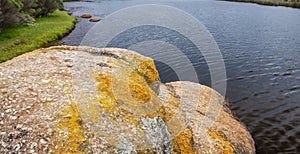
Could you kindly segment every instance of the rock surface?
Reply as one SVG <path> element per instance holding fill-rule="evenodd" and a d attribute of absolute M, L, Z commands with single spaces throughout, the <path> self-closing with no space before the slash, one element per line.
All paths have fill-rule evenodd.
<path fill-rule="evenodd" d="M 93 16 L 91 14 L 85 13 L 86 14 L 82 14 L 81 17 L 82 18 L 91 18 Z"/>
<path fill-rule="evenodd" d="M 33 23 L 37 21 L 32 17 L 30 16 L 26 18 L 26 22 Z"/>
<path fill-rule="evenodd" d="M 37 50 L 23 55 L 6 62 L 0 64 L 0 153 L 13 152 L 36 153 L 117 153 L 222 153 L 226 154 L 233 153 L 255 153 L 254 142 L 251 136 L 244 126 L 233 117 L 229 109 L 223 104 L 224 98 L 211 88 L 199 84 L 188 82 L 175 82 L 164 84 L 160 83 L 159 76 L 152 59 L 140 55 L 132 51 L 114 48 L 104 49 L 85 47 L 60 46 Z"/>
<path fill-rule="evenodd" d="M 99 18 L 92 18 L 88 20 L 91 22 L 98 22 L 102 20 Z"/>

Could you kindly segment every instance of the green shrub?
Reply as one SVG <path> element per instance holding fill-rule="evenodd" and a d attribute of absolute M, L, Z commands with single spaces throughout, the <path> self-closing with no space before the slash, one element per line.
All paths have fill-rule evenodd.
<path fill-rule="evenodd" d="M 63 0 L 57 0 L 57 6 L 59 10 L 64 10 L 64 7 Z"/>
<path fill-rule="evenodd" d="M 14 0 L 0 0 L 0 31 L 3 27 L 13 25 L 21 22 L 25 20 L 24 16 L 21 12 L 20 14 L 20 10 L 23 6 L 23 5 L 20 1 Z"/>
<path fill-rule="evenodd" d="M 29 15 L 35 12 L 33 8 L 37 6 L 37 5 L 34 0 L 21 0 L 21 1 L 23 5 L 22 10 L 21 8 L 21 12 Z"/>
<path fill-rule="evenodd" d="M 56 9 L 63 10 L 64 8 L 63 0 L 21 0 L 24 6 L 22 6 L 24 7 L 20 10 L 24 13 L 34 17 L 40 17 L 47 16 L 48 13 L 51 13 L 55 11 Z"/>
<path fill-rule="evenodd" d="M 26 21 L 26 18 L 33 17 L 43 17 L 48 15 L 48 13 L 52 13 L 53 12 L 57 9 L 62 10 L 64 9 L 63 0 L 0 0 L 0 32 L 3 27 L 8 26 L 14 25 L 21 22 Z"/>
<path fill-rule="evenodd" d="M 37 6 L 33 9 L 35 9 L 35 11 L 32 15 L 35 17 L 42 17 L 47 16 L 48 13 L 52 13 L 53 12 L 58 8 L 57 0 L 38 0 L 37 2 Z"/>

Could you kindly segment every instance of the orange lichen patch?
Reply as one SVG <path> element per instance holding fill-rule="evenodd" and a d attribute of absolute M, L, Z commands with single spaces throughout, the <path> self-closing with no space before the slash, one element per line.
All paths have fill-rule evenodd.
<path fill-rule="evenodd" d="M 152 119 L 155 118 L 156 115 L 152 113 L 148 114 L 146 116 Z"/>
<path fill-rule="evenodd" d="M 125 121 L 133 120 L 132 122 L 136 124 L 139 118 L 143 116 L 146 116 L 151 113 L 156 116 L 160 113 L 161 104 L 154 91 L 150 87 L 144 77 L 140 74 L 138 70 L 132 69 L 125 63 L 121 61 L 116 61 L 113 63 L 117 63 L 119 67 L 111 72 L 104 72 L 95 73 L 95 78 L 98 83 L 97 89 L 100 96 L 100 105 L 103 111 L 109 114 L 114 120 L 117 117 Z M 137 117 L 135 118 L 128 118 L 130 117 Z"/>
<path fill-rule="evenodd" d="M 124 122 L 130 123 L 135 125 L 136 127 L 139 123 L 139 117 L 132 114 L 130 114 L 126 116 L 123 115 L 123 118 L 121 118 L 123 121 Z"/>
<path fill-rule="evenodd" d="M 166 123 L 169 131 L 172 136 L 178 136 L 181 132 L 183 130 L 187 128 L 186 114 L 182 110 L 180 107 L 180 104 L 179 99 L 176 98 L 172 92 L 168 91 L 167 92 L 161 95 L 160 98 L 162 101 L 162 108 L 164 109 L 162 113 L 163 113 L 163 118 L 162 118 Z"/>
<path fill-rule="evenodd" d="M 142 103 L 146 103 L 150 101 L 151 97 L 149 93 L 149 92 L 148 88 L 144 89 L 143 89 L 144 87 L 140 84 L 136 83 L 132 82 L 134 83 L 130 83 L 130 90 L 132 94 L 132 96 L 136 98 L 137 100 L 137 102 Z"/>
<path fill-rule="evenodd" d="M 98 84 L 97 87 L 97 92 L 99 96 L 97 101 L 93 101 L 99 111 L 99 112 L 103 112 L 107 115 L 111 122 L 116 126 L 116 130 L 112 129 L 111 132 L 114 134 L 118 135 L 120 129 L 129 136 L 139 136 L 130 142 L 135 146 L 137 146 L 147 140 L 147 136 L 145 136 L 145 132 L 143 131 L 141 117 L 148 117 L 152 118 L 159 117 L 164 120 L 164 115 L 165 111 L 160 101 L 157 97 L 156 93 L 151 89 L 144 75 L 138 71 L 136 65 L 134 67 L 130 65 L 126 62 L 113 58 L 105 59 L 114 65 L 118 66 L 111 69 L 104 69 L 99 72 L 94 72 L 95 79 Z M 117 146 L 118 138 L 114 137 L 108 137 L 112 134 L 107 134 L 107 140 L 110 141 L 113 146 Z M 157 71 L 156 78 L 152 81 L 159 80 Z M 103 125 L 111 125 L 108 123 L 103 123 Z M 146 73 L 148 70 L 142 70 Z M 102 132 L 100 133 L 104 134 L 107 132 Z"/>
<path fill-rule="evenodd" d="M 231 143 L 226 137 L 224 133 L 218 131 L 210 130 L 207 132 L 209 136 L 210 136 L 214 143 L 215 148 L 217 149 L 219 153 L 228 154 L 234 154 L 235 148 Z"/>
<path fill-rule="evenodd" d="M 168 121 L 178 112 L 179 104 L 180 104 L 178 99 L 176 98 L 175 98 L 174 94 L 170 93 L 169 92 L 169 96 L 167 100 L 168 103 L 167 104 L 163 104 L 165 108 L 166 112 L 165 116 L 166 120 L 167 121 Z"/>
<path fill-rule="evenodd" d="M 186 129 L 183 131 L 177 136 L 173 139 L 174 146 L 173 151 L 175 153 L 182 154 L 180 153 L 189 154 L 195 154 L 198 152 L 193 151 L 193 138 L 191 130 L 187 129 Z"/>
<path fill-rule="evenodd" d="M 158 113 L 159 117 L 165 121 L 165 117 L 166 111 L 164 107 L 162 106 L 161 105 L 158 111 Z"/>
<path fill-rule="evenodd" d="M 135 71 L 131 73 L 129 79 L 129 89 L 131 93 L 131 95 L 135 98 L 137 102 L 142 103 L 147 103 L 151 100 L 151 96 L 149 87 L 147 83 L 144 79 L 144 78 L 139 75 L 138 75 Z"/>
<path fill-rule="evenodd" d="M 153 60 L 149 60 L 151 59 L 144 61 L 143 62 L 139 64 L 138 68 L 138 72 L 140 72 L 140 74 L 144 77 L 146 81 L 149 85 L 154 82 L 156 81 L 160 81 L 159 75 L 158 72 L 155 67 Z"/>
<path fill-rule="evenodd" d="M 133 101 L 129 98 L 131 97 L 125 97 L 128 99 L 127 100 L 121 97 L 126 96 L 122 93 L 114 92 L 113 89 L 113 80 L 117 81 L 114 77 L 112 73 L 107 73 L 105 74 L 101 72 L 95 74 L 95 78 L 98 83 L 97 89 L 100 97 L 99 101 L 101 108 L 98 109 L 103 111 L 109 115 L 111 120 L 113 121 L 117 121 L 117 118 L 123 120 L 121 121 L 129 123 L 131 124 L 138 125 L 138 122 L 139 118 L 132 113 L 125 105 L 133 106 L 129 103 L 133 103 Z M 120 87 L 118 88 L 123 88 L 126 86 L 119 85 Z M 118 100 L 124 103 L 123 104 L 119 103 L 119 105 L 117 100 Z M 98 107 L 94 105 L 97 109 Z M 117 84 L 121 84 L 119 83 L 114 83 Z"/>
<path fill-rule="evenodd" d="M 111 97 L 113 98 L 114 96 L 113 92 L 111 90 L 112 82 L 112 78 L 110 73 L 105 74 L 100 72 L 95 75 L 96 81 L 100 84 L 97 87 L 98 91 L 102 93 L 106 96 Z"/>
<path fill-rule="evenodd" d="M 180 104 L 178 99 L 175 97 L 173 93 L 169 92 L 170 96 L 169 100 L 168 101 L 169 104 L 176 108 L 178 108 Z"/>
<path fill-rule="evenodd" d="M 164 107 L 161 106 L 159 109 L 154 112 L 153 112 L 146 114 L 145 113 L 145 117 L 148 117 L 152 119 L 156 117 L 158 117 L 162 119 L 164 122 L 166 118 L 165 117 L 166 112 Z"/>
<path fill-rule="evenodd" d="M 85 134 L 88 134 L 87 128 L 83 127 L 82 124 L 82 120 L 79 113 L 79 109 L 77 105 L 75 103 L 71 103 L 70 107 L 63 111 L 61 116 L 62 118 L 57 127 L 58 137 L 56 137 L 57 142 L 56 147 L 52 150 L 56 153 L 84 153 L 88 152 L 88 147 L 89 141 L 85 136 Z"/>
<path fill-rule="evenodd" d="M 101 73 L 96 73 L 95 76 L 96 81 L 99 83 L 97 87 L 100 97 L 100 101 L 101 107 L 108 111 L 105 112 L 112 112 L 112 109 L 116 107 L 116 100 L 113 92 L 112 91 L 111 86 L 112 88 L 112 75 L 109 73 L 105 74 L 100 72 Z"/>

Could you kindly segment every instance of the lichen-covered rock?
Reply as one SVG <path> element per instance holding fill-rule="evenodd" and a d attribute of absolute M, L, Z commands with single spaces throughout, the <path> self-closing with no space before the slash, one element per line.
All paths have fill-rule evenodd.
<path fill-rule="evenodd" d="M 233 117 L 230 110 L 227 107 L 228 103 L 223 105 L 224 99 L 221 95 L 212 89 L 206 86 L 190 82 L 179 81 L 181 82 L 175 82 L 169 83 L 160 86 L 161 89 L 168 89 L 173 92 L 171 93 L 178 98 L 180 102 L 181 108 L 186 115 L 186 121 L 187 128 L 191 129 L 193 140 L 193 148 L 197 150 L 200 153 L 255 153 L 254 141 L 249 133 L 243 125 Z M 168 102 L 166 98 L 166 93 L 160 93 L 160 97 L 163 102 Z M 171 121 L 173 125 L 176 121 Z M 160 90 L 165 91 L 167 90 Z"/>
<path fill-rule="evenodd" d="M 168 153 L 255 153 L 254 142 L 244 126 L 234 118 L 227 107 L 223 106 L 224 98 L 212 89 L 199 84 L 188 82 L 175 82 L 164 84 L 160 83 L 159 76 L 152 59 L 140 55 L 132 51 L 114 48 L 106 49 L 83 47 L 60 46 L 37 50 L 23 55 L 6 62 L 0 64 L 0 153 L 12 152 L 39 153 Z"/>

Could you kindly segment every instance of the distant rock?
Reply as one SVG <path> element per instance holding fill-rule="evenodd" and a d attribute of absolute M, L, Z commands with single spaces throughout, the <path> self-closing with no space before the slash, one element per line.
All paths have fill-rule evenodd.
<path fill-rule="evenodd" d="M 93 16 L 91 14 L 85 13 L 86 14 L 82 14 L 81 17 L 82 18 L 91 18 Z"/>
<path fill-rule="evenodd" d="M 33 23 L 36 21 L 33 17 L 29 16 L 30 17 L 26 18 L 26 22 Z"/>
<path fill-rule="evenodd" d="M 91 22 L 98 22 L 102 19 L 98 18 L 92 18 L 88 20 Z"/>
<path fill-rule="evenodd" d="M 233 117 L 229 109 L 223 104 L 224 98 L 213 89 L 196 83 L 179 81 L 165 84 L 160 83 L 159 76 L 152 59 L 124 49 L 110 48 L 101 49 L 86 47 L 79 47 L 61 46 L 37 50 L 20 56 L 0 64 L 0 151 L 6 153 L 12 152 L 31 153 L 153 153 L 197 153 L 201 154 L 222 153 L 226 154 L 235 153 L 246 153 L 251 154 L 255 153 L 254 141 L 249 133 L 243 125 Z"/>

